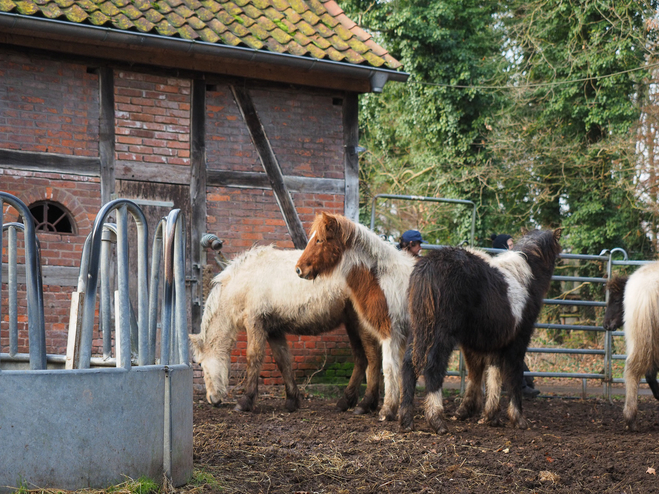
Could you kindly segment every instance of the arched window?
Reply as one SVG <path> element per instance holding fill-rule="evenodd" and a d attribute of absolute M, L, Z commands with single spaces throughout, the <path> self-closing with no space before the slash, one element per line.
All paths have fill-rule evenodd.
<path fill-rule="evenodd" d="M 72 234 L 76 233 L 76 226 L 73 218 L 70 212 L 61 204 L 51 201 L 46 200 L 33 203 L 29 208 L 35 222 L 35 229 L 39 231 L 57 233 L 67 233 Z"/>

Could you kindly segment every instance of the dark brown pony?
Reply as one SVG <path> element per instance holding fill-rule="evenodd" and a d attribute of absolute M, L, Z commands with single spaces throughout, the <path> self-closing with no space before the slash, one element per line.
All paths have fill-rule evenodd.
<path fill-rule="evenodd" d="M 323 213 L 314 219 L 309 242 L 296 265 L 296 271 L 301 278 L 313 280 L 319 277 L 337 276 L 345 280 L 349 289 L 350 297 L 363 326 L 382 343 L 382 352 L 385 387 L 385 400 L 380 412 L 380 420 L 395 420 L 400 400 L 400 372 L 403 353 L 409 325 L 406 294 L 410 274 L 414 265 L 412 256 L 398 250 L 392 245 L 385 242 L 370 230 L 340 215 Z"/>
<path fill-rule="evenodd" d="M 624 374 L 626 394 L 623 414 L 628 430 L 637 430 L 637 398 L 639 381 L 644 374 L 654 396 L 659 401 L 659 385 L 656 377 L 659 370 L 659 261 L 641 267 L 629 277 L 615 277 L 608 282 L 609 297 L 603 325 L 605 329 L 611 331 L 619 328 L 624 324 L 624 329 L 627 355 Z"/>
<path fill-rule="evenodd" d="M 403 365 L 403 394 L 400 412 L 400 426 L 403 431 L 413 430 L 413 401 L 418 374 L 424 374 L 427 394 L 425 409 L 426 420 L 435 432 L 447 432 L 443 417 L 442 387 L 451 352 L 458 344 L 464 355 L 468 369 L 468 380 L 464 398 L 457 412 L 457 418 L 464 419 L 477 413 L 482 407 L 482 381 L 484 372 L 489 365 L 487 384 L 488 392 L 483 421 L 493 425 L 500 425 L 499 408 L 501 378 L 505 384 L 510 397 L 508 416 L 514 426 L 523 429 L 529 427 L 522 413 L 522 394 L 520 377 L 526 350 L 561 248 L 559 244 L 560 230 L 529 232 L 517 243 L 514 249 L 493 258 L 480 251 L 451 247 L 432 252 L 418 261 L 410 278 L 409 303 L 411 330 Z"/>

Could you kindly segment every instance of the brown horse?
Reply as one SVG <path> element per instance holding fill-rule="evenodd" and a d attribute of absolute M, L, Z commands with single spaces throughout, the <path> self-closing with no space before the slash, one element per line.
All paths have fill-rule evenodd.
<path fill-rule="evenodd" d="M 344 281 L 335 276 L 315 283 L 308 283 L 295 276 L 294 266 L 302 251 L 276 249 L 270 246 L 251 249 L 235 259 L 213 280 L 214 286 L 207 299 L 199 335 L 189 335 L 194 358 L 202 366 L 209 404 L 219 405 L 227 393 L 232 350 L 238 331 L 244 330 L 247 334 L 247 370 L 244 395 L 238 400 L 236 411 L 249 411 L 253 409 L 258 391 L 258 378 L 265 355 L 265 343 L 269 343 L 275 361 L 285 381 L 287 410 L 294 411 L 300 406 L 299 391 L 294 378 L 286 334 L 315 335 L 330 331 L 344 323 L 349 337 L 354 359 L 354 368 L 349 384 L 337 405 L 343 412 L 358 402 L 360 384 L 367 375 L 367 389 L 363 400 L 355 409 L 356 415 L 377 409 L 379 398 L 379 382 L 381 363 L 379 343 L 363 329 L 348 296 L 348 291 Z"/>
<path fill-rule="evenodd" d="M 317 216 L 312 226 L 309 242 L 296 265 L 296 271 L 301 278 L 317 281 L 329 277 L 337 277 L 343 279 L 349 288 L 350 297 L 362 323 L 382 344 L 383 367 L 385 382 L 385 398 L 380 414 L 380 420 L 395 420 L 400 400 L 400 373 L 402 358 L 409 325 L 406 294 L 410 275 L 415 261 L 411 256 L 398 250 L 392 245 L 387 243 L 367 228 L 339 215 L 323 213 Z"/>

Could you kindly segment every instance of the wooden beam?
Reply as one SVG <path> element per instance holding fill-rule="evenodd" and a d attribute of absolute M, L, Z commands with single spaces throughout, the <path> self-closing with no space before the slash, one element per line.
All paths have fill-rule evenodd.
<path fill-rule="evenodd" d="M 44 265 L 42 267 L 42 273 L 43 285 L 64 286 L 77 287 L 79 274 L 79 267 L 60 266 Z M 25 278 L 25 267 L 22 263 L 17 266 L 17 275 L 20 284 Z M 4 262 L 1 267 L 3 280 L 8 280 L 8 265 Z"/>
<path fill-rule="evenodd" d="M 101 194 L 102 205 L 109 202 L 115 190 L 115 119 L 114 96 L 114 73 L 112 68 L 106 67 L 101 67 L 99 73 L 100 120 L 99 128 L 100 132 L 99 148 L 100 160 Z"/>
<path fill-rule="evenodd" d="M 307 243 L 307 237 L 289 192 L 286 186 L 280 166 L 256 111 L 253 101 L 246 87 L 231 86 L 234 98 L 240 110 L 258 154 L 269 180 L 276 199 L 286 223 L 293 242 L 297 249 L 304 249 Z"/>
<path fill-rule="evenodd" d="M 201 249 L 200 240 L 206 229 L 207 206 L 206 197 L 206 188 L 207 184 L 206 171 L 205 132 L 206 100 L 206 82 L 202 79 L 195 79 L 192 84 L 191 109 L 191 173 L 190 188 L 191 216 L 189 223 L 191 230 L 191 251 L 190 256 L 192 264 L 192 275 L 198 282 L 191 284 L 192 295 L 191 317 L 192 333 L 200 332 L 203 298 L 203 285 L 202 268 L 205 264 L 205 249 Z"/>
<path fill-rule="evenodd" d="M 208 170 L 207 171 L 207 186 L 223 187 L 271 189 L 269 178 L 265 173 L 230 171 L 224 170 Z M 284 182 L 289 191 L 293 193 L 332 194 L 344 194 L 345 186 L 344 180 L 336 179 L 290 176 L 284 175 Z"/>
<path fill-rule="evenodd" d="M 356 93 L 348 93 L 344 99 L 343 104 L 343 123 L 345 190 L 344 193 L 344 213 L 346 217 L 356 222 L 359 222 L 359 163 L 358 154 L 356 150 L 359 143 L 358 96 Z"/>
<path fill-rule="evenodd" d="M 4 149 L 0 149 L 0 168 L 5 168 L 28 171 L 32 171 L 50 173 L 56 173 L 99 177 L 100 173 L 100 158 L 86 157 L 48 153 L 19 151 Z"/>
<path fill-rule="evenodd" d="M 191 180 L 191 167 L 186 165 L 180 165 L 158 164 L 142 162 L 124 161 L 117 161 L 115 167 L 115 180 L 126 180 L 189 185 Z"/>

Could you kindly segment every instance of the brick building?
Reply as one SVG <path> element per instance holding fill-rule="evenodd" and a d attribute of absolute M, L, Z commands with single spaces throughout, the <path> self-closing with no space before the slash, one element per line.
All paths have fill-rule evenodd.
<path fill-rule="evenodd" d="M 133 198 L 141 204 L 153 229 L 156 220 L 172 207 L 182 208 L 187 217 L 191 318 L 191 331 L 198 332 L 202 305 L 203 270 L 216 270 L 198 243 L 205 231 L 218 235 L 224 242 L 223 252 L 229 257 L 256 244 L 274 243 L 287 249 L 302 244 L 311 219 L 321 210 L 343 213 L 355 219 L 358 215 L 357 98 L 360 93 L 380 90 L 387 80 L 406 81 L 398 63 L 345 15 L 333 0 L 155 0 L 7 0 L 0 2 L 0 189 L 16 195 L 29 205 L 40 225 L 48 353 L 65 353 L 70 293 L 76 283 L 83 242 L 101 205 L 115 197 Z M 349 353 L 346 336 L 339 330 L 318 338 L 296 337 L 290 340 L 299 376 L 314 369 L 327 352 L 330 362 L 344 360 Z M 271 359 L 262 368 L 265 383 L 278 382 Z M 6 309 L 0 323 L 0 352 L 7 349 Z M 243 361 L 244 337 L 240 337 L 234 357 L 238 375 Z M 16 212 L 7 208 L 4 221 L 12 221 Z"/>

